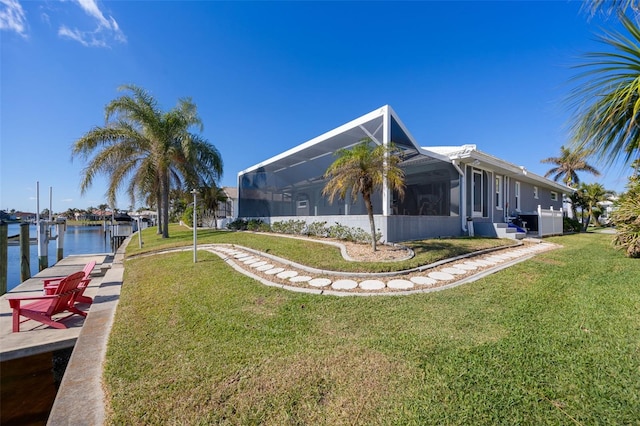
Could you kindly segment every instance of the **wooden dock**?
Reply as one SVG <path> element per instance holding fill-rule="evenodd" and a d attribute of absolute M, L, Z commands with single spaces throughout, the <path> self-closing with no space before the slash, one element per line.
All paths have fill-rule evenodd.
<path fill-rule="evenodd" d="M 96 266 L 90 276 L 91 281 L 84 294 L 95 299 L 93 305 L 83 304 L 79 307 L 85 311 L 98 304 L 95 296 L 112 264 L 113 254 L 97 254 L 70 256 L 37 274 L 0 298 L 0 376 L 2 408 L 0 412 L 0 424 L 14 425 L 46 425 L 68 362 L 86 319 L 77 314 L 63 321 L 68 329 L 55 329 L 35 321 L 27 320 L 22 323 L 18 333 L 12 333 L 12 312 L 6 299 L 9 295 L 32 294 L 42 294 L 43 279 L 60 276 L 65 276 L 81 270 L 89 262 L 95 260 Z"/>
<path fill-rule="evenodd" d="M 113 254 L 94 254 L 69 256 L 24 282 L 5 295 L 0 296 L 0 361 L 6 361 L 73 347 L 79 334 L 84 321 L 83 317 L 76 314 L 63 322 L 69 327 L 65 329 L 55 329 L 33 320 L 27 320 L 20 325 L 21 333 L 12 333 L 12 311 L 6 298 L 10 295 L 24 295 L 43 294 L 43 279 L 68 275 L 81 270 L 89 261 L 96 260 L 96 266 L 91 276 L 91 281 L 85 293 L 88 297 L 93 297 L 100 285 L 105 272 L 109 268 L 113 258 Z M 89 305 L 80 305 L 80 309 L 89 310 Z"/>

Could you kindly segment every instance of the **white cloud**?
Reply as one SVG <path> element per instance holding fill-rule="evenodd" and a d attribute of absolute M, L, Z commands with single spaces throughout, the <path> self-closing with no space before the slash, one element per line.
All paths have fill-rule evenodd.
<path fill-rule="evenodd" d="M 13 31 L 26 38 L 26 17 L 22 7 L 18 0 L 0 0 L 0 30 Z"/>
<path fill-rule="evenodd" d="M 111 16 L 105 17 L 95 0 L 74 0 L 83 10 L 83 11 L 97 22 L 97 26 L 94 30 L 84 31 L 76 28 L 72 29 L 65 25 L 61 26 L 58 31 L 58 35 L 64 38 L 68 38 L 76 41 L 87 47 L 109 47 L 109 42 L 112 40 L 122 43 L 126 43 L 126 37 L 119 27 L 115 19 Z"/>
<path fill-rule="evenodd" d="M 100 26 L 103 26 L 110 29 L 110 24 L 104 16 L 98 7 L 97 3 L 93 0 L 76 0 L 82 9 L 89 15 L 95 18 L 99 22 Z"/>
<path fill-rule="evenodd" d="M 87 47 L 108 47 L 106 41 L 96 38 L 93 32 L 84 32 L 77 29 L 73 30 L 63 25 L 58 31 L 58 35 L 64 38 L 68 38 L 76 41 Z"/>

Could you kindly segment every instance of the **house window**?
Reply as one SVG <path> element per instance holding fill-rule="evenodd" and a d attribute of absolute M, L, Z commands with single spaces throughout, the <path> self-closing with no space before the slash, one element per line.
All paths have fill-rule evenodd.
<path fill-rule="evenodd" d="M 503 202 L 502 201 L 502 176 L 497 175 L 495 178 L 495 206 L 496 208 L 501 210 Z"/>
<path fill-rule="evenodd" d="M 482 171 L 478 170 L 473 170 L 473 185 L 472 198 L 473 216 L 478 217 L 482 217 L 484 208 L 483 197 L 483 175 Z"/>
<path fill-rule="evenodd" d="M 551 194 L 551 200 L 554 201 L 558 201 L 558 193 L 552 191 Z"/>
<path fill-rule="evenodd" d="M 514 194 L 515 200 L 515 210 L 520 211 L 520 182 L 516 181 L 515 184 Z"/>
<path fill-rule="evenodd" d="M 535 199 L 538 199 L 539 198 L 538 194 L 539 196 L 538 188 L 539 187 L 535 186 L 533 188 L 533 194 Z"/>

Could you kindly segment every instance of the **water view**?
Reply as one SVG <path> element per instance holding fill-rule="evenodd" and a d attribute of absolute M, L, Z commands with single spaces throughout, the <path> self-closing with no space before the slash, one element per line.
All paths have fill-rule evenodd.
<path fill-rule="evenodd" d="M 111 253 L 111 248 L 109 239 L 104 232 L 103 227 L 99 226 L 68 226 L 65 233 L 64 244 L 64 256 L 84 254 L 105 253 Z M 20 246 L 8 246 L 8 267 L 7 286 L 9 291 L 21 283 L 20 276 Z M 36 243 L 30 246 L 30 267 L 32 276 L 38 273 L 38 249 Z M 57 245 L 56 241 L 50 241 L 48 247 L 48 263 L 50 267 L 55 264 L 57 260 Z M 8 236 L 16 235 L 20 233 L 20 224 L 8 224 Z M 36 238 L 37 230 L 36 225 L 29 225 L 30 238 Z"/>

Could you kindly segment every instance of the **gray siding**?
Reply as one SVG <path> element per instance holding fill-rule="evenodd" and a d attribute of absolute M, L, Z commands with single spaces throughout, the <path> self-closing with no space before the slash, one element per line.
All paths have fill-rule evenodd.
<path fill-rule="evenodd" d="M 509 186 L 509 213 L 511 217 L 517 214 L 531 214 L 536 213 L 539 205 L 544 209 L 548 209 L 552 207 L 555 210 L 562 208 L 562 194 L 548 187 L 541 185 L 535 185 L 531 183 L 510 179 Z M 515 191 L 516 181 L 520 183 L 520 209 L 516 212 L 515 205 Z M 552 191 L 557 194 L 557 201 L 552 201 L 551 196 Z M 535 197 L 534 187 L 537 187 L 538 197 Z"/>

